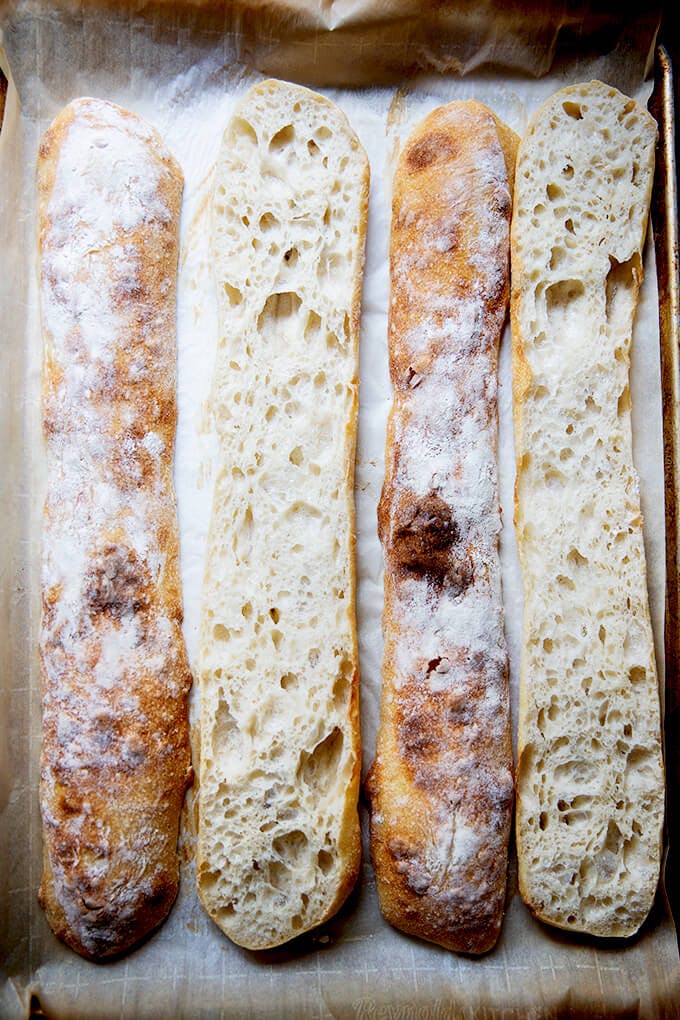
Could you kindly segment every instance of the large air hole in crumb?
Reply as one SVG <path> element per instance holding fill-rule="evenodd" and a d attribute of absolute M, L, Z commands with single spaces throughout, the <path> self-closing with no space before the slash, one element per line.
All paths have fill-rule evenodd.
<path fill-rule="evenodd" d="M 254 145 L 258 145 L 258 138 L 255 130 L 250 123 L 241 118 L 234 118 L 232 121 L 231 130 L 236 139 L 242 139 L 247 141 Z"/>
<path fill-rule="evenodd" d="M 242 292 L 225 281 L 224 286 L 224 291 L 231 306 L 235 307 L 241 304 L 243 297 Z"/>
<path fill-rule="evenodd" d="M 553 284 L 545 290 L 546 302 L 546 307 L 549 318 L 557 316 L 565 317 L 585 299 L 585 288 L 582 280 L 568 279 Z"/>
<path fill-rule="evenodd" d="M 551 249 L 550 269 L 554 271 L 563 263 L 566 257 L 566 253 L 564 248 L 558 246 Z"/>
<path fill-rule="evenodd" d="M 269 145 L 270 152 L 279 152 L 292 144 L 295 139 L 295 129 L 293 125 L 289 124 L 280 129 L 271 139 Z"/>
<path fill-rule="evenodd" d="M 217 706 L 212 734 L 212 740 L 213 748 L 218 751 L 222 748 L 228 739 L 238 728 L 237 722 L 230 712 L 228 702 L 221 700 Z"/>
<path fill-rule="evenodd" d="M 617 406 L 617 415 L 620 417 L 630 411 L 631 405 L 630 391 L 627 384 L 623 389 L 618 399 Z"/>
<path fill-rule="evenodd" d="M 309 312 L 305 326 L 304 333 L 305 340 L 309 340 L 316 337 L 321 327 L 321 317 L 313 310 Z"/>
<path fill-rule="evenodd" d="M 328 875 L 333 868 L 334 860 L 333 855 L 323 849 L 318 851 L 317 859 L 319 868 L 324 875 Z"/>
<path fill-rule="evenodd" d="M 608 826 L 603 848 L 607 851 L 616 855 L 618 854 L 621 846 L 622 838 L 621 833 L 616 822 L 610 819 Z"/>
<path fill-rule="evenodd" d="M 279 861 L 272 861 L 268 863 L 267 874 L 269 884 L 274 888 L 279 890 L 283 889 L 290 879 L 290 871 L 286 865 Z"/>
<path fill-rule="evenodd" d="M 298 768 L 298 776 L 307 785 L 322 793 L 336 776 L 338 766 L 342 755 L 344 740 L 344 736 L 339 727 L 334 727 L 332 731 L 318 744 L 311 753 L 305 751 L 301 752 Z"/>
<path fill-rule="evenodd" d="M 563 104 L 563 109 L 566 114 L 573 119 L 578 120 L 583 119 L 583 114 L 582 107 L 577 103 L 570 101 L 565 101 Z"/>
<path fill-rule="evenodd" d="M 606 280 L 606 315 L 607 323 L 615 330 L 622 330 L 626 335 L 629 329 L 636 299 L 638 282 L 642 275 L 640 255 L 636 253 L 632 258 L 620 263 L 613 256 L 609 256 L 610 266 Z"/>
<path fill-rule="evenodd" d="M 253 516 L 251 508 L 247 506 L 242 518 L 241 524 L 235 528 L 233 541 L 235 550 L 241 562 L 247 562 L 252 548 L 253 524 Z"/>
<path fill-rule="evenodd" d="M 345 675 L 339 675 L 335 680 L 333 688 L 333 703 L 336 710 L 344 707 L 349 699 L 350 682 Z"/>
<path fill-rule="evenodd" d="M 259 226 L 260 231 L 264 233 L 278 226 L 279 222 L 278 218 L 271 212 L 266 212 L 260 217 Z"/>
<path fill-rule="evenodd" d="M 583 556 L 576 547 L 572 547 L 566 557 L 568 563 L 573 567 L 579 567 L 586 566 L 589 562 L 587 557 Z"/>
<path fill-rule="evenodd" d="M 296 829 L 275 838 L 272 843 L 272 848 L 282 861 L 287 862 L 292 865 L 296 865 L 305 853 L 308 842 L 307 837 L 303 831 Z"/>
<path fill-rule="evenodd" d="M 563 484 L 567 481 L 565 475 L 555 467 L 551 465 L 545 469 L 544 475 L 544 479 L 547 485 L 552 485 Z"/>
<path fill-rule="evenodd" d="M 291 690 L 298 686 L 299 678 L 297 674 L 290 672 L 283 675 L 280 679 L 280 685 L 283 690 Z"/>
<path fill-rule="evenodd" d="M 299 295 L 293 292 L 282 292 L 270 295 L 266 300 L 258 320 L 257 326 L 261 334 L 266 333 L 283 334 L 293 339 L 297 333 L 297 320 L 301 302 Z"/>

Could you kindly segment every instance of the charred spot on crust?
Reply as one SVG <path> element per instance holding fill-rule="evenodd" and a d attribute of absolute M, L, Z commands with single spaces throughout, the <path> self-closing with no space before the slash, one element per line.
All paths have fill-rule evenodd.
<path fill-rule="evenodd" d="M 399 565 L 418 573 L 430 572 L 442 578 L 449 566 L 449 549 L 460 538 L 450 507 L 436 494 L 430 494 L 415 502 L 410 501 L 396 510 L 392 535 L 394 553 Z"/>
<path fill-rule="evenodd" d="M 86 577 L 86 597 L 89 603 L 91 615 L 105 613 L 117 619 L 129 613 L 135 613 L 148 607 L 149 599 L 145 589 L 148 582 L 147 572 L 139 561 L 134 551 L 127 547 L 110 542 L 103 548 Z"/>
<path fill-rule="evenodd" d="M 406 156 L 409 169 L 413 171 L 420 171 L 432 165 L 452 158 L 456 152 L 455 146 L 449 135 L 442 131 L 433 131 L 410 147 Z"/>
<path fill-rule="evenodd" d="M 452 511 L 445 501 L 432 493 L 418 500 L 408 499 L 395 507 L 392 530 L 392 545 L 394 558 L 402 569 L 418 576 L 427 575 L 439 584 L 449 586 L 455 596 L 467 588 L 473 579 L 472 563 L 461 541 L 461 536 Z"/>

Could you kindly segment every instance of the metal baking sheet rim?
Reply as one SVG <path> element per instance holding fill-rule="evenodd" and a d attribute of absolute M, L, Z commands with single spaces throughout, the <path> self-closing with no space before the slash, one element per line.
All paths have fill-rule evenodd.
<path fill-rule="evenodd" d="M 666 545 L 666 592 L 664 641 L 665 659 L 665 698 L 664 731 L 667 789 L 667 811 L 666 815 L 667 847 L 665 870 L 666 891 L 680 941 L 680 869 L 677 864 L 680 853 L 680 281 L 677 172 L 675 141 L 674 79 L 671 59 L 664 46 L 658 46 L 656 55 L 655 82 L 649 106 L 659 126 L 659 138 L 652 203 L 652 214 L 659 294 L 659 313 L 665 491 Z"/>

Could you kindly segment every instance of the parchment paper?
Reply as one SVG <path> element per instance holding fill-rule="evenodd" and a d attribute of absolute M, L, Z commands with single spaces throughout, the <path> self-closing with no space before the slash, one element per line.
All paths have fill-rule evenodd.
<path fill-rule="evenodd" d="M 662 894 L 641 934 L 629 942 L 571 937 L 533 921 L 517 894 L 514 858 L 511 864 L 506 918 L 498 948 L 481 959 L 467 958 L 401 935 L 382 921 L 367 853 L 357 888 L 335 920 L 277 951 L 253 954 L 233 946 L 203 913 L 193 885 L 193 799 L 188 799 L 182 834 L 182 886 L 170 918 L 144 946 L 115 963 L 99 966 L 82 960 L 54 938 L 35 899 L 42 865 L 37 791 L 40 715 L 36 639 L 39 616 L 39 544 L 44 462 L 40 426 L 40 339 L 35 268 L 35 160 L 41 133 L 62 105 L 82 94 L 111 99 L 146 117 L 159 129 L 185 173 L 178 303 L 178 423 L 175 472 L 179 508 L 186 642 L 193 667 L 196 662 L 203 560 L 212 493 L 213 440 L 209 396 L 216 341 L 216 314 L 208 254 L 210 175 L 224 127 L 237 98 L 266 72 L 317 84 L 344 109 L 370 156 L 372 179 L 361 338 L 361 401 L 356 486 L 364 770 L 373 757 L 380 685 L 382 560 L 376 532 L 376 507 L 382 482 L 385 422 L 391 399 L 386 359 L 387 262 L 390 170 L 397 148 L 413 125 L 433 107 L 454 98 L 477 98 L 487 103 L 519 133 L 541 100 L 568 83 L 598 76 L 646 102 L 646 75 L 654 32 L 648 15 L 616 32 L 613 13 L 605 36 L 600 21 L 579 37 L 579 23 L 533 3 L 524 19 L 520 8 L 506 4 L 438 4 L 419 22 L 413 1 L 270 4 L 258 27 L 251 9 L 226 4 L 221 10 L 159 5 L 53 4 L 25 1 L 5 5 L 0 60 L 10 82 L 0 147 L 0 299 L 2 310 L 2 616 L 0 720 L 8 730 L 0 749 L 1 844 L 0 909 L 7 979 L 0 996 L 2 1017 L 27 1016 L 31 1004 L 58 1018 L 330 1017 L 449 1017 L 680 1016 L 680 969 L 674 929 Z M 657 306 L 653 253 L 648 243 L 643 287 L 634 338 L 632 380 L 636 462 L 640 476 L 656 646 L 663 667 L 664 537 Z M 500 473 L 503 578 L 515 721 L 522 592 L 512 526 L 513 450 L 508 331 L 500 355 Z M 372 60 L 380 84 L 367 88 Z M 572 46 L 558 49 L 566 26 Z M 333 29 L 345 40 L 343 63 Z"/>

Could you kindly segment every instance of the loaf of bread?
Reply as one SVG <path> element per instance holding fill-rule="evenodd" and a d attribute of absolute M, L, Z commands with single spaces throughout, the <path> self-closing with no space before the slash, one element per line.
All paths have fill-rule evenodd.
<path fill-rule="evenodd" d="M 509 235 L 516 136 L 484 106 L 472 100 L 438 108 L 415 129 L 403 149 L 394 175 L 390 256 L 391 286 L 389 354 L 394 400 L 387 427 L 385 479 L 378 515 L 385 562 L 383 631 L 385 638 L 381 714 L 376 756 L 368 781 L 371 810 L 371 849 L 382 912 L 398 928 L 458 951 L 481 954 L 495 945 L 502 921 L 513 794 L 508 678 L 498 546 L 500 519 L 497 485 L 497 355 L 509 297 Z"/>
<path fill-rule="evenodd" d="M 38 156 L 40 289 L 44 343 L 43 418 L 48 473 L 42 544 L 42 618 L 40 644 L 43 690 L 43 734 L 40 789 L 44 842 L 44 872 L 39 896 L 55 934 L 92 961 L 111 957 L 133 946 L 165 917 L 176 895 L 178 883 L 177 841 L 180 811 L 191 771 L 186 700 L 191 682 L 182 635 L 177 526 L 172 471 L 175 418 L 175 290 L 182 174 L 155 131 L 136 116 L 107 102 L 82 98 L 64 108 L 44 136 Z"/>
<path fill-rule="evenodd" d="M 355 880 L 361 858 L 357 805 L 360 770 L 355 582 L 354 463 L 357 415 L 359 321 L 368 194 L 368 164 L 361 146 L 341 111 L 327 99 L 298 86 L 269 80 L 249 90 L 229 122 L 215 172 L 212 253 L 218 296 L 219 338 L 212 400 L 219 452 L 203 594 L 200 643 L 201 723 L 200 801 L 197 874 L 200 897 L 210 916 L 232 940 L 253 950 L 278 945 L 324 921 L 343 903 Z"/>
<path fill-rule="evenodd" d="M 656 124 L 644 109 L 606 84 L 593 82 L 560 90 L 537 111 L 520 146 L 512 234 L 513 281 L 512 288 L 513 374 L 517 464 L 516 525 L 524 592 L 519 737 L 517 832 L 520 892 L 537 917 L 558 927 L 601 936 L 626 936 L 635 933 L 651 909 L 659 874 L 664 799 L 658 686 L 648 602 L 640 502 L 632 455 L 629 354 L 652 184 Z"/>

